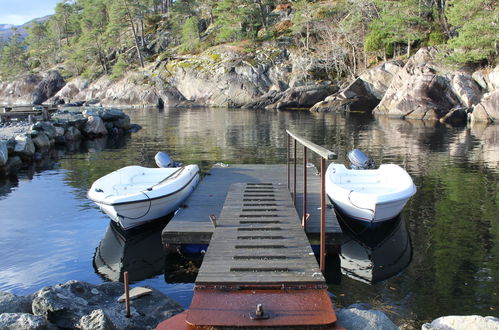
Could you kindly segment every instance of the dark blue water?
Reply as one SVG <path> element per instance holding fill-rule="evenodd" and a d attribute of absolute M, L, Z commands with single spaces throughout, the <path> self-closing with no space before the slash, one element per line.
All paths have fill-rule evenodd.
<path fill-rule="evenodd" d="M 103 140 L 84 143 L 73 152 L 61 151 L 50 160 L 10 178 L 0 180 L 0 251 L 0 289 L 22 295 L 30 294 L 43 287 L 74 279 L 96 283 L 119 278 L 120 267 L 147 269 L 151 278 L 137 281 L 134 285 L 149 285 L 169 294 L 187 308 L 191 302 L 193 283 L 177 283 L 195 276 L 195 264 L 185 260 L 169 261 L 169 266 L 179 264 L 182 271 L 175 273 L 154 251 L 160 248 L 159 229 L 128 237 L 113 234 L 108 218 L 86 198 L 86 192 L 94 180 L 118 168 L 129 165 L 155 166 L 153 158 L 156 151 L 167 151 L 175 160 L 187 163 L 196 163 L 205 171 L 217 162 L 232 163 L 284 163 L 286 158 L 286 129 L 290 129 L 339 154 L 338 162 L 344 162 L 349 149 L 359 148 L 374 158 L 378 164 L 391 162 L 405 166 L 419 190 L 404 209 L 403 220 L 411 238 L 412 256 L 410 263 L 400 274 L 374 284 L 362 282 L 340 273 L 339 280 L 329 286 L 338 307 L 361 301 L 388 311 L 395 320 L 412 319 L 416 325 L 442 315 L 457 314 L 498 315 L 499 229 L 498 213 L 499 197 L 499 126 L 451 127 L 433 123 L 402 121 L 356 114 L 311 114 L 307 112 L 277 112 L 246 110 L 204 109 L 158 111 L 154 109 L 127 110 L 133 122 L 144 126 L 142 130 L 126 138 Z M 114 260 L 107 265 L 97 265 L 96 258 Z M 150 260 L 143 260 L 144 251 L 149 251 Z"/>

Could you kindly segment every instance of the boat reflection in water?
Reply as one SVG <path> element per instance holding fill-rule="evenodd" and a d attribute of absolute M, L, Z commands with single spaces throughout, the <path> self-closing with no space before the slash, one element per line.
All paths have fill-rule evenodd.
<path fill-rule="evenodd" d="M 114 221 L 110 221 L 104 236 L 96 250 L 94 256 L 93 263 L 96 273 L 105 279 L 111 281 L 123 281 L 123 273 L 128 270 L 130 282 L 135 282 L 156 276 L 163 273 L 164 267 L 164 255 L 161 238 L 161 232 L 172 216 L 170 215 L 142 226 L 126 231 L 122 230 Z"/>
<path fill-rule="evenodd" d="M 374 225 L 368 226 L 358 221 L 347 217 L 343 214 L 337 213 L 337 217 L 341 227 L 345 235 L 345 239 L 341 246 L 340 252 L 341 272 L 351 278 L 365 283 L 372 284 L 385 280 L 403 271 L 410 263 L 412 259 L 412 247 L 411 240 L 403 219 L 400 215 L 388 221 Z"/>

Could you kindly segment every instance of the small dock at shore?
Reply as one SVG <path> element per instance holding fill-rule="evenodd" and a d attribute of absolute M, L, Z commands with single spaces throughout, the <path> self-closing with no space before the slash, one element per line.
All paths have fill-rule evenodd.
<path fill-rule="evenodd" d="M 337 329 L 338 325 L 323 273 L 325 266 L 326 245 L 339 244 L 342 233 L 332 208 L 326 205 L 324 181 L 326 159 L 331 159 L 332 153 L 288 131 L 288 136 L 294 138 L 293 175 L 291 173 L 289 143 L 288 139 L 288 165 L 215 165 L 162 232 L 162 244 L 170 249 L 188 245 L 209 245 L 195 282 L 194 295 L 189 310 L 159 324 L 157 329 L 199 329 L 225 327 L 271 328 L 275 327 Z M 297 139 L 305 146 L 321 155 L 321 167 L 319 176 L 315 167 L 308 165 L 305 148 L 303 156 L 303 176 L 297 176 L 296 155 Z M 319 264 L 312 248 L 313 244 L 320 246 Z"/>
<path fill-rule="evenodd" d="M 277 183 L 287 185 L 287 164 L 268 165 L 258 164 L 231 165 L 217 164 L 207 173 L 196 189 L 185 203 L 184 207 L 179 210 L 162 232 L 162 240 L 164 245 L 186 245 L 193 244 L 206 245 L 210 243 L 214 227 L 208 216 L 212 215 L 219 218 L 231 184 L 243 182 L 262 183 Z M 320 236 L 320 176 L 315 166 L 311 165 L 306 167 L 308 172 L 307 187 L 307 211 L 310 215 L 306 225 L 306 233 L 312 245 L 318 245 Z M 326 245 L 332 245 L 341 243 L 342 232 L 335 215 L 334 211 L 331 206 L 327 204 L 326 213 Z M 296 210 L 301 219 L 303 215 L 303 175 L 297 175 Z"/>
<path fill-rule="evenodd" d="M 46 105 L 20 105 L 18 106 L 2 106 L 0 109 L 0 123 L 3 123 L 14 120 L 28 120 L 32 121 L 43 120 L 50 120 L 50 114 L 58 110 L 58 108 L 54 106 Z"/>

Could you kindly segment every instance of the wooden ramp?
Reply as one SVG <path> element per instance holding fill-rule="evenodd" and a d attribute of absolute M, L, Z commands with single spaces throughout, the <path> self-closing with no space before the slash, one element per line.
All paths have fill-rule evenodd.
<path fill-rule="evenodd" d="M 332 304 L 328 295 L 325 280 L 320 270 L 286 185 L 276 183 L 255 182 L 251 183 L 235 183 L 230 186 L 225 203 L 216 223 L 212 238 L 196 280 L 194 295 L 190 308 L 181 316 L 166 321 L 159 325 L 157 329 L 165 329 L 172 325 L 188 328 L 223 327 L 255 327 L 259 328 L 284 327 L 300 328 L 306 327 L 334 328 L 336 319 Z"/>
<path fill-rule="evenodd" d="M 307 238 L 304 232 L 286 186 L 269 183 L 236 183 L 231 186 L 216 228 L 196 280 L 196 286 L 223 285 L 267 285 L 275 284 L 284 285 L 297 283 L 323 285 L 325 282 L 317 263 Z"/>
<path fill-rule="evenodd" d="M 230 185 L 237 182 L 272 183 L 280 183 L 286 185 L 287 181 L 287 166 L 283 164 L 270 165 L 258 164 L 245 164 L 243 165 L 215 165 L 201 181 L 198 186 L 185 203 L 187 207 L 180 209 L 162 232 L 162 240 L 164 245 L 188 244 L 209 244 L 214 230 L 212 223 L 208 216 L 212 214 L 219 218 L 221 213 Z M 310 215 L 306 233 L 311 244 L 319 244 L 320 228 L 320 178 L 315 167 L 308 167 L 307 198 L 308 202 L 307 211 Z M 341 242 L 342 232 L 332 208 L 327 208 L 326 213 L 326 244 L 333 245 Z M 297 175 L 297 188 L 296 209 L 300 217 L 302 216 L 303 200 L 303 170 L 299 167 Z"/>

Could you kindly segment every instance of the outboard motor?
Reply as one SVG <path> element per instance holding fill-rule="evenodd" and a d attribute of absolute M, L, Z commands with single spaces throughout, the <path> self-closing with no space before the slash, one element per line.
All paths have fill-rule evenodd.
<path fill-rule="evenodd" d="M 167 154 L 163 152 L 158 152 L 155 156 L 155 161 L 158 167 L 163 168 L 175 167 L 176 164 L 175 163 L 171 157 Z"/>
<path fill-rule="evenodd" d="M 347 156 L 351 163 L 351 168 L 357 170 L 374 168 L 375 167 L 375 163 L 373 159 L 367 156 L 361 151 L 357 149 L 353 149 L 353 150 L 349 152 Z"/>

